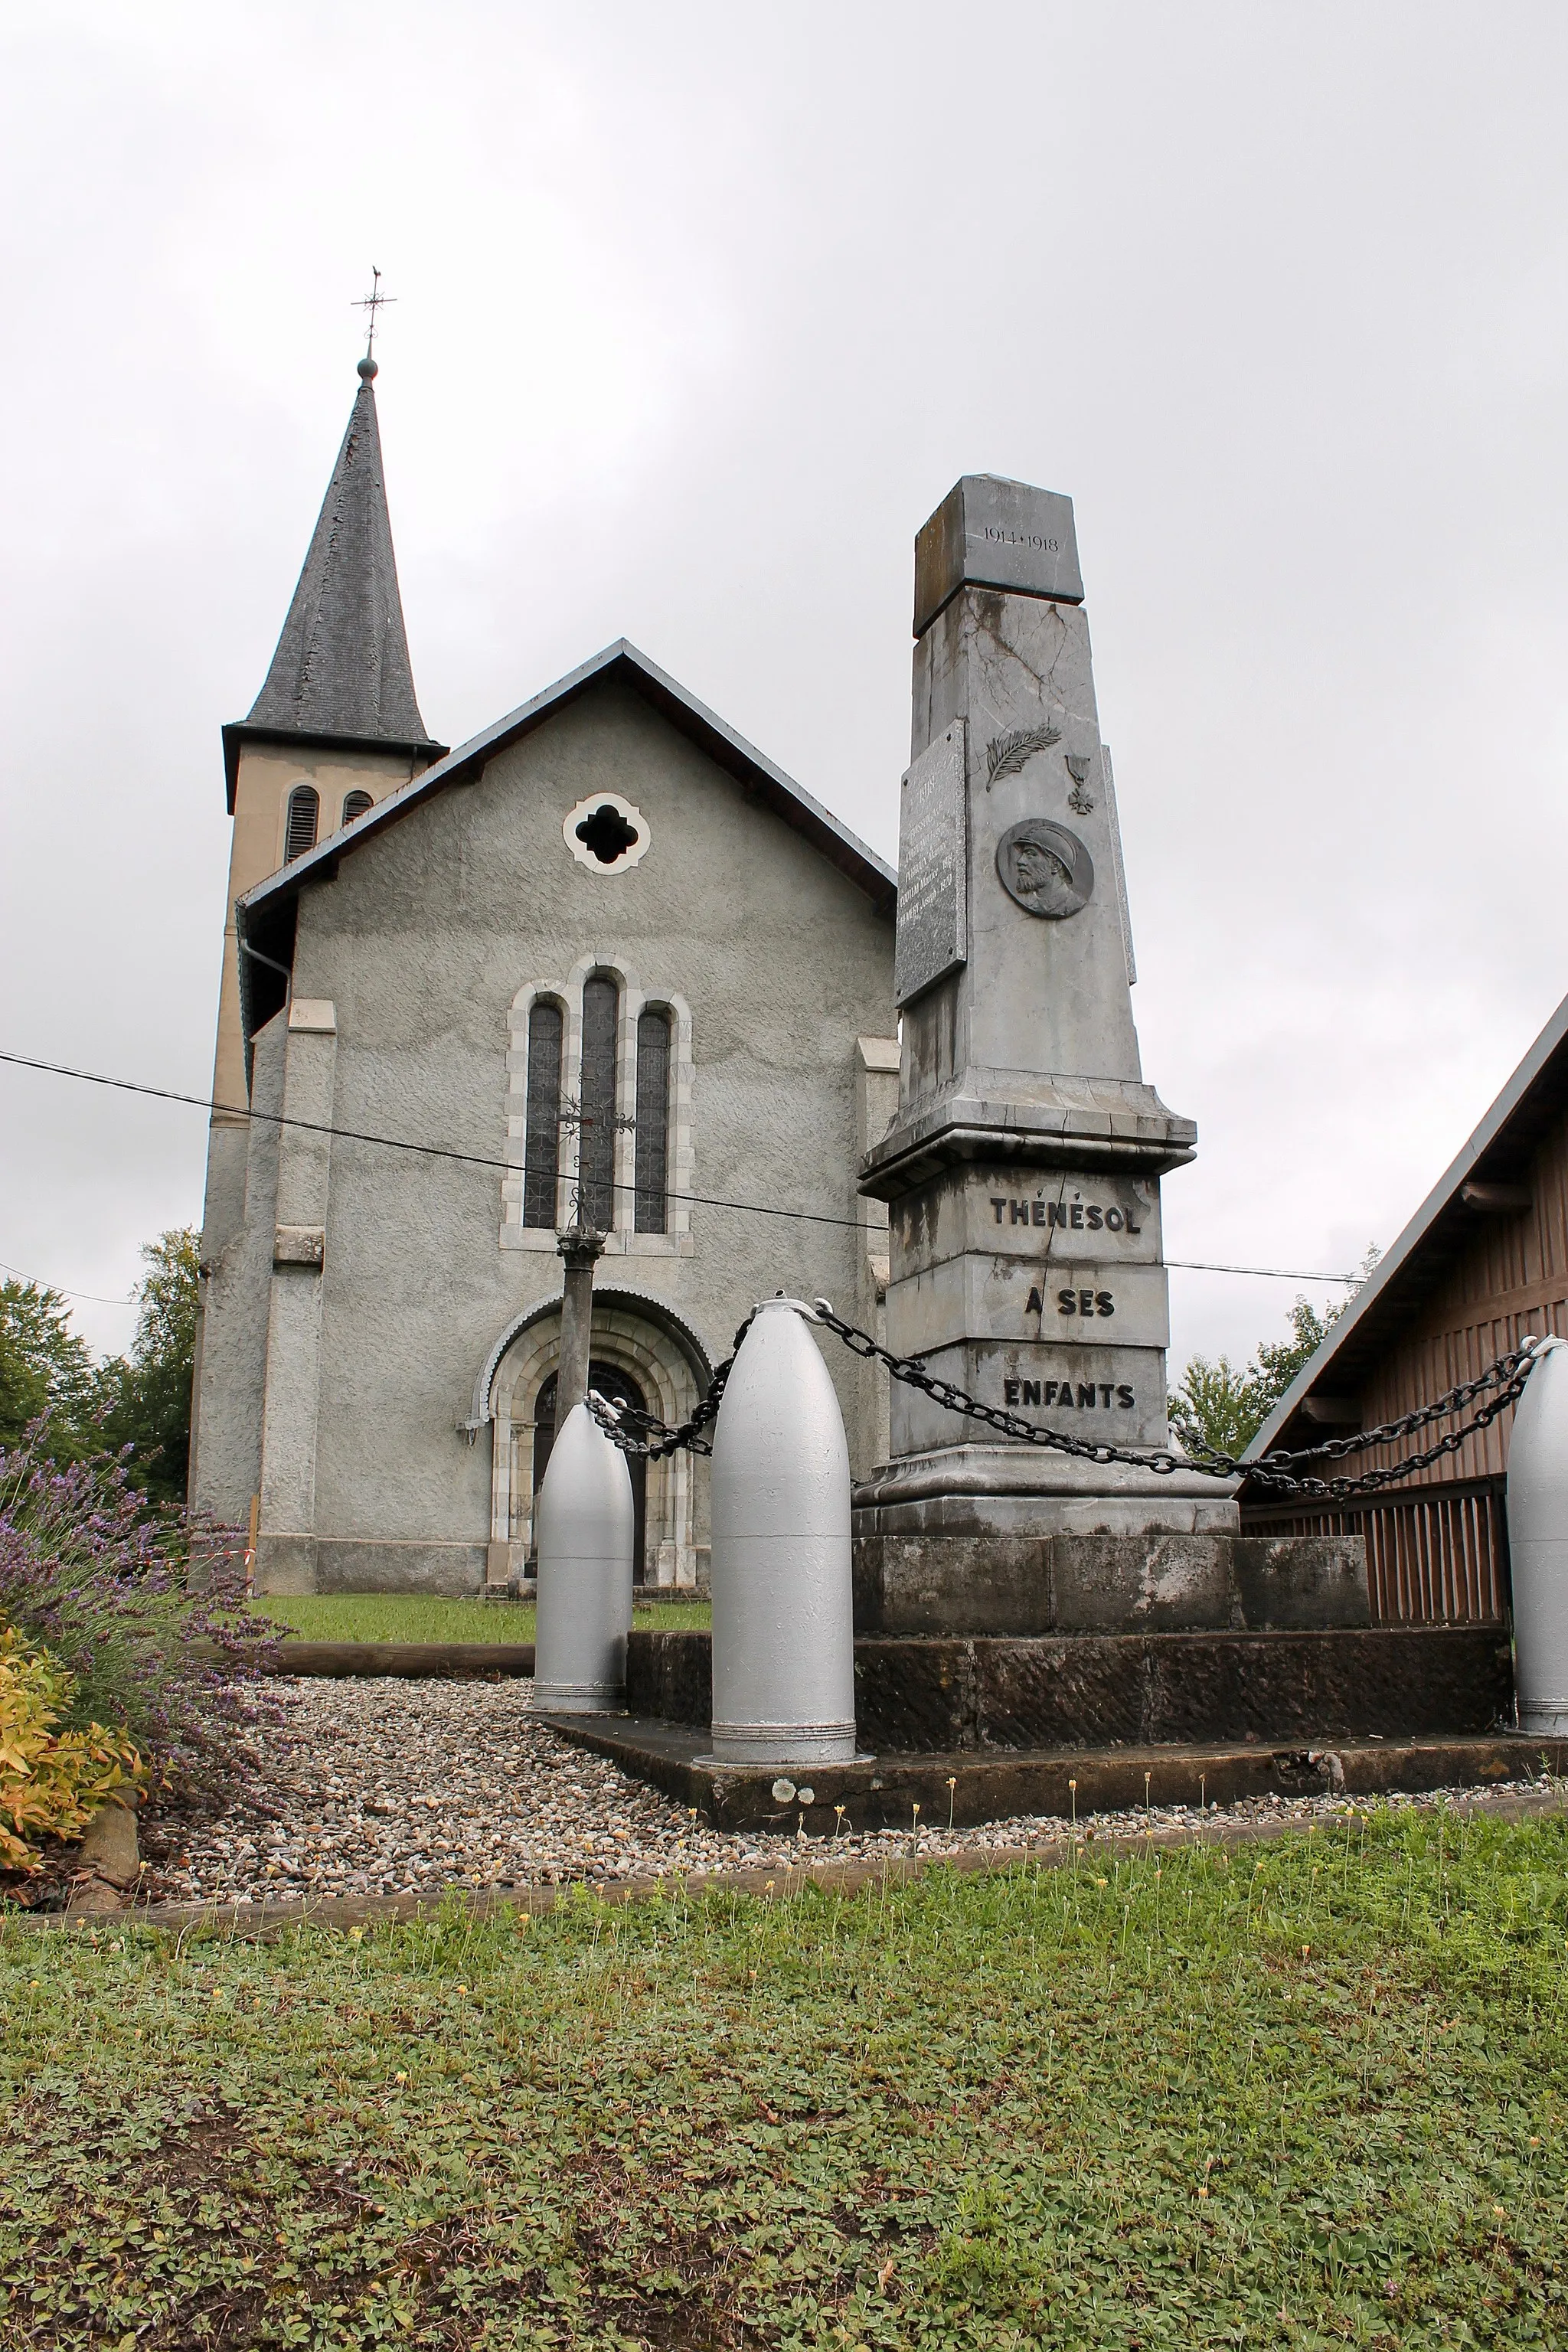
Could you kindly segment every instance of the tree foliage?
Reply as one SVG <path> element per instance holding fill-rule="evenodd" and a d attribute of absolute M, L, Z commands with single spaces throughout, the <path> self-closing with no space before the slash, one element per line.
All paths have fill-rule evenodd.
<path fill-rule="evenodd" d="M 147 1269 L 138 1288 L 139 1314 L 131 1357 L 110 1359 L 100 1374 L 102 1444 L 114 1452 L 129 1446 L 127 1460 L 132 1479 L 156 1502 L 183 1503 L 187 1483 L 197 1297 L 198 1237 L 193 1229 L 169 1229 L 141 1252 Z"/>
<path fill-rule="evenodd" d="M 168 1229 L 141 1252 L 146 1269 L 136 1291 L 139 1312 L 131 1353 L 96 1365 L 86 1344 L 70 1328 L 68 1304 L 60 1293 L 34 1283 L 8 1280 L 0 1285 L 0 1448 L 17 1449 L 37 1423 L 45 1425 L 28 1443 L 33 1455 L 64 1465 L 81 1461 L 99 1452 L 123 1453 L 132 1483 L 155 1504 L 183 1504 L 186 1486 L 197 1297 L 197 1236 L 192 1229 Z"/>
<path fill-rule="evenodd" d="M 1339 1305 L 1321 1310 L 1299 1295 L 1289 1315 L 1289 1337 L 1260 1343 L 1252 1360 L 1238 1369 L 1224 1353 L 1215 1360 L 1193 1356 L 1167 1403 L 1173 1431 L 1187 1449 L 1240 1455 L 1351 1304 L 1375 1266 L 1380 1252 L 1371 1247 L 1358 1271 L 1357 1280 Z"/>
<path fill-rule="evenodd" d="M 86 1343 L 70 1330 L 68 1305 L 58 1292 L 35 1283 L 8 1279 L 0 1284 L 0 1447 L 15 1447 L 33 1423 L 47 1418 L 51 1433 L 50 1451 L 56 1459 L 79 1460 L 98 1442 L 92 1426 L 100 1378 Z"/>

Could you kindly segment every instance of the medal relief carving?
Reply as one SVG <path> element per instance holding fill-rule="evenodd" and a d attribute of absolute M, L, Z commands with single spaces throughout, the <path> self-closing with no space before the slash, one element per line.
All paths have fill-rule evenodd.
<path fill-rule="evenodd" d="M 1072 780 L 1072 786 L 1068 795 L 1068 805 L 1078 814 L 1086 815 L 1091 813 L 1096 805 L 1095 797 L 1087 789 L 1087 781 L 1093 761 L 1086 756 L 1066 755 L 1066 764 Z"/>

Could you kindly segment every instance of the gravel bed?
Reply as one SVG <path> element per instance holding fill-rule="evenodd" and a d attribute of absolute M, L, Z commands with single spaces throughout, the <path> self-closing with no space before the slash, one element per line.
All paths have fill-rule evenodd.
<path fill-rule="evenodd" d="M 273 1684 L 282 1720 L 258 1724 L 253 1737 L 265 1760 L 268 1811 L 243 1807 L 206 1821 L 148 1820 L 142 1846 L 150 1864 L 141 1899 L 232 1902 L 531 1885 L 701 1872 L 826 1858 L 910 1853 L 910 1831 L 884 1831 L 805 1841 L 796 1834 L 714 1832 L 699 1816 L 535 1721 L 527 1711 L 528 1685 L 366 1678 L 331 1681 L 302 1678 Z M 921 1854 L 1059 1843 L 1072 1832 L 1058 1816 L 1023 1816 L 962 1830 L 921 1823 Z M 1318 1819 L 1342 1816 L 1356 1803 L 1337 1796 L 1258 1799 L 1208 1811 L 1207 1819 Z M 1078 1834 L 1094 1840 L 1197 1824 L 1199 1809 L 1177 1806 L 1097 1814 Z M 1457 1790 L 1391 1801 L 1422 1805 L 1476 1792 Z"/>

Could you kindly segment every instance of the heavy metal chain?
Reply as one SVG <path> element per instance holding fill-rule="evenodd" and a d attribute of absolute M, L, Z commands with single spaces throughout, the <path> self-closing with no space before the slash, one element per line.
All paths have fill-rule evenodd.
<path fill-rule="evenodd" d="M 1272 1451 L 1264 1458 L 1271 1470 L 1285 1470 L 1309 1460 L 1342 1457 L 1407 1435 L 1462 1408 L 1491 1388 L 1501 1386 L 1502 1391 L 1458 1437 L 1490 1425 L 1506 1404 L 1517 1399 L 1537 1359 L 1533 1347 L 1526 1346 L 1503 1355 L 1480 1376 L 1455 1387 L 1436 1402 L 1415 1409 L 1396 1420 L 1305 1449 Z M 1423 1462 L 1458 1449 L 1447 1440 Z M 1398 1468 L 1415 1466 L 1414 1458 Z M 1231 1458 L 1215 1454 L 1215 1460 Z M 1205 1444 L 1205 1454 L 1214 1452 Z"/>
<path fill-rule="evenodd" d="M 1268 1454 L 1259 1462 L 1237 1464 L 1236 1472 L 1256 1486 L 1281 1495 L 1337 1500 L 1382 1490 L 1459 1451 L 1468 1437 L 1488 1429 L 1521 1394 L 1538 1358 L 1532 1350 L 1521 1350 L 1500 1359 L 1486 1374 L 1397 1422 L 1350 1439 L 1335 1440 L 1304 1453 Z M 1275 1465 L 1310 1458 L 1313 1452 L 1339 1455 L 1385 1442 L 1390 1434 L 1429 1424 L 1486 1388 L 1499 1384 L 1498 1392 L 1466 1423 L 1420 1452 L 1384 1467 L 1369 1470 L 1353 1478 L 1298 1477 Z M 1206 1469 L 1207 1460 L 1194 1460 L 1188 1466 Z M 1224 1464 L 1229 1457 L 1214 1455 L 1215 1462 Z"/>
<path fill-rule="evenodd" d="M 979 1422 L 1003 1435 L 1102 1465 L 1121 1464 L 1165 1475 L 1186 1470 L 1218 1478 L 1242 1477 L 1278 1493 L 1333 1499 L 1376 1491 L 1458 1451 L 1468 1436 L 1487 1428 L 1521 1392 L 1537 1358 L 1531 1348 L 1517 1349 L 1501 1358 L 1484 1374 L 1398 1421 L 1350 1438 L 1329 1440 L 1321 1446 L 1247 1462 L 1205 1446 L 1201 1455 L 1179 1454 L 1169 1449 L 1141 1450 L 1098 1443 L 1044 1427 L 973 1398 L 952 1383 L 930 1375 L 917 1360 L 896 1358 L 871 1336 L 838 1318 L 826 1299 L 813 1302 L 817 1319 L 858 1355 L 881 1363 L 894 1380 L 926 1393 L 943 1408 Z M 1337 1456 L 1394 1439 L 1464 1406 L 1479 1394 L 1495 1387 L 1499 1391 L 1468 1423 L 1424 1452 L 1354 1478 L 1295 1477 L 1284 1465 L 1322 1456 Z"/>
<path fill-rule="evenodd" d="M 591 1390 L 585 1400 L 591 1413 L 604 1432 L 619 1449 L 629 1455 L 656 1460 L 685 1448 L 699 1454 L 711 1454 L 711 1443 L 702 1434 L 715 1421 L 736 1354 L 754 1317 L 749 1315 L 736 1332 L 731 1353 L 714 1370 L 705 1395 L 688 1422 L 676 1427 L 666 1424 L 658 1417 L 626 1403 L 612 1402 Z"/>
<path fill-rule="evenodd" d="M 1397 1420 L 1306 1449 L 1273 1453 L 1258 1462 L 1247 1462 L 1203 1444 L 1197 1454 L 1118 1446 L 1049 1429 L 974 1398 L 952 1383 L 928 1373 L 917 1359 L 898 1358 L 868 1334 L 838 1317 L 826 1298 L 814 1301 L 815 1318 L 857 1355 L 881 1364 L 893 1379 L 929 1396 L 942 1408 L 980 1423 L 1005 1437 L 1104 1465 L 1121 1464 L 1164 1476 L 1186 1470 L 1218 1479 L 1246 1478 L 1254 1486 L 1313 1500 L 1337 1500 L 1379 1491 L 1458 1451 L 1468 1437 L 1485 1430 L 1521 1395 L 1538 1357 L 1530 1346 L 1501 1356 L 1487 1371 Z M 749 1317 L 736 1333 L 731 1353 L 712 1374 L 707 1392 L 688 1423 L 673 1428 L 648 1412 L 589 1393 L 588 1408 L 606 1435 L 625 1453 L 655 1460 L 682 1449 L 710 1455 L 712 1443 L 703 1434 L 715 1422 L 735 1357 L 752 1318 Z M 1469 1421 L 1423 1451 L 1354 1478 L 1294 1475 L 1296 1465 L 1313 1460 L 1336 1459 L 1396 1440 L 1466 1407 L 1487 1391 L 1494 1391 Z"/>

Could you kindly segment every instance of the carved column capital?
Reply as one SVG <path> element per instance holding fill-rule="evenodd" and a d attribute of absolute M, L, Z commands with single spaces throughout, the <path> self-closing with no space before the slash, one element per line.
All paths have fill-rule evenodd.
<path fill-rule="evenodd" d="M 594 1228 L 575 1227 L 557 1234 L 557 1248 L 569 1272 L 592 1266 L 602 1255 L 605 1245 L 606 1236 Z"/>

